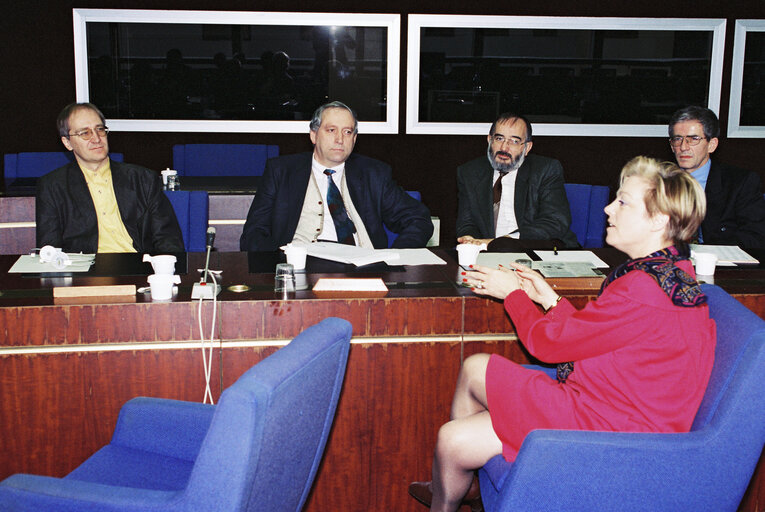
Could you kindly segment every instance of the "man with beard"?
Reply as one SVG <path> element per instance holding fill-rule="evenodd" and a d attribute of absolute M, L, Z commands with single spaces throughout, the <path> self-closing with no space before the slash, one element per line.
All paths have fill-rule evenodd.
<path fill-rule="evenodd" d="M 564 247 L 579 247 L 576 237 L 569 229 L 571 219 L 569 205 L 565 191 L 562 166 L 557 160 L 535 155 L 529 155 L 532 145 L 532 126 L 525 117 L 512 113 L 503 113 L 492 125 L 487 139 L 488 143 L 487 156 L 480 157 L 462 165 L 457 169 L 458 195 L 457 235 L 459 243 L 487 243 L 498 237 L 508 237 L 523 240 L 552 240 Z"/>

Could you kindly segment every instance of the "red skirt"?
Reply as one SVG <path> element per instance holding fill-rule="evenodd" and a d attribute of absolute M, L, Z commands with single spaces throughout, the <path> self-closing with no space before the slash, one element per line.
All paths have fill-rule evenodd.
<path fill-rule="evenodd" d="M 502 442 L 504 458 L 510 462 L 514 461 L 524 439 L 529 432 L 536 429 L 564 429 L 569 430 L 582 429 L 577 423 L 573 408 L 574 399 L 571 395 L 570 386 L 559 384 L 557 380 L 540 370 L 528 369 L 501 356 L 491 355 L 486 374 L 486 386 L 488 407 L 494 431 Z"/>

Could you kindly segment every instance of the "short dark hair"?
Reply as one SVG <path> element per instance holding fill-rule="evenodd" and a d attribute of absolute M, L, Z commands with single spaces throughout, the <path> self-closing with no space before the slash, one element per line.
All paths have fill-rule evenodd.
<path fill-rule="evenodd" d="M 60 137 L 69 137 L 69 119 L 72 114 L 78 110 L 83 109 L 89 109 L 95 112 L 101 118 L 101 123 L 105 125 L 105 118 L 102 112 L 94 104 L 87 102 L 80 103 L 72 103 L 63 108 L 57 118 L 57 125 Z"/>
<path fill-rule="evenodd" d="M 519 120 L 523 121 L 526 127 L 526 140 L 523 142 L 530 142 L 532 139 L 532 127 L 530 122 L 525 116 L 521 115 L 511 112 L 504 112 L 497 118 L 491 126 L 489 134 L 492 137 L 495 133 L 496 127 L 498 124 L 513 120 Z"/>
<path fill-rule="evenodd" d="M 344 109 L 348 111 L 352 115 L 354 122 L 354 134 L 358 133 L 358 121 L 355 112 L 350 107 L 339 101 L 332 101 L 317 108 L 313 115 L 309 125 L 310 130 L 314 132 L 318 131 L 322 121 L 322 116 L 325 110 L 333 108 Z"/>
<path fill-rule="evenodd" d="M 700 122 L 703 128 L 705 138 L 709 140 L 719 137 L 719 121 L 717 115 L 711 110 L 707 108 L 698 106 L 688 106 L 673 113 L 670 119 L 668 127 L 668 133 L 671 138 L 674 135 L 673 130 L 675 124 L 685 121 L 696 121 Z"/>

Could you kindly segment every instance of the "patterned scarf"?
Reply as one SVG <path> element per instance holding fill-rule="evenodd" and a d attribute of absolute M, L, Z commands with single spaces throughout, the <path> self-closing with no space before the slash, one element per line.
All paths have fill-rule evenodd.
<path fill-rule="evenodd" d="M 611 272 L 602 284 L 599 295 L 614 281 L 632 271 L 639 270 L 644 272 L 653 278 L 670 299 L 674 305 L 681 307 L 696 307 L 707 303 L 707 297 L 703 294 L 697 281 L 689 274 L 677 266 L 677 261 L 689 259 L 689 249 L 687 244 L 679 244 L 655 252 L 645 257 L 629 260 L 619 266 Z M 557 365 L 556 377 L 559 382 L 565 383 L 568 376 L 574 369 L 574 362 L 566 362 Z"/>

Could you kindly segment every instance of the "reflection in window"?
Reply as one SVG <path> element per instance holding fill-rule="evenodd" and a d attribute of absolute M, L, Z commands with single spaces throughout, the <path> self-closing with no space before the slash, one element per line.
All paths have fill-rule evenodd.
<path fill-rule="evenodd" d="M 419 122 L 452 123 L 483 123 L 493 121 L 498 113 L 505 111 L 522 112 L 534 123 L 603 124 L 665 124 L 673 111 L 689 104 L 705 105 L 709 104 L 710 76 L 714 33 L 708 30 L 612 30 L 568 29 L 424 27 L 420 30 Z"/>
<path fill-rule="evenodd" d="M 740 120 L 740 126 L 765 126 L 765 86 L 765 32 L 747 31 L 746 36 L 741 95 Z"/>
<path fill-rule="evenodd" d="M 387 28 L 362 26 L 250 25 L 92 22 L 86 22 L 87 41 L 87 65 L 90 100 L 100 107 L 107 118 L 131 119 L 260 120 L 308 120 L 316 107 L 331 99 L 343 101 L 356 110 L 361 121 L 386 121 Z"/>

